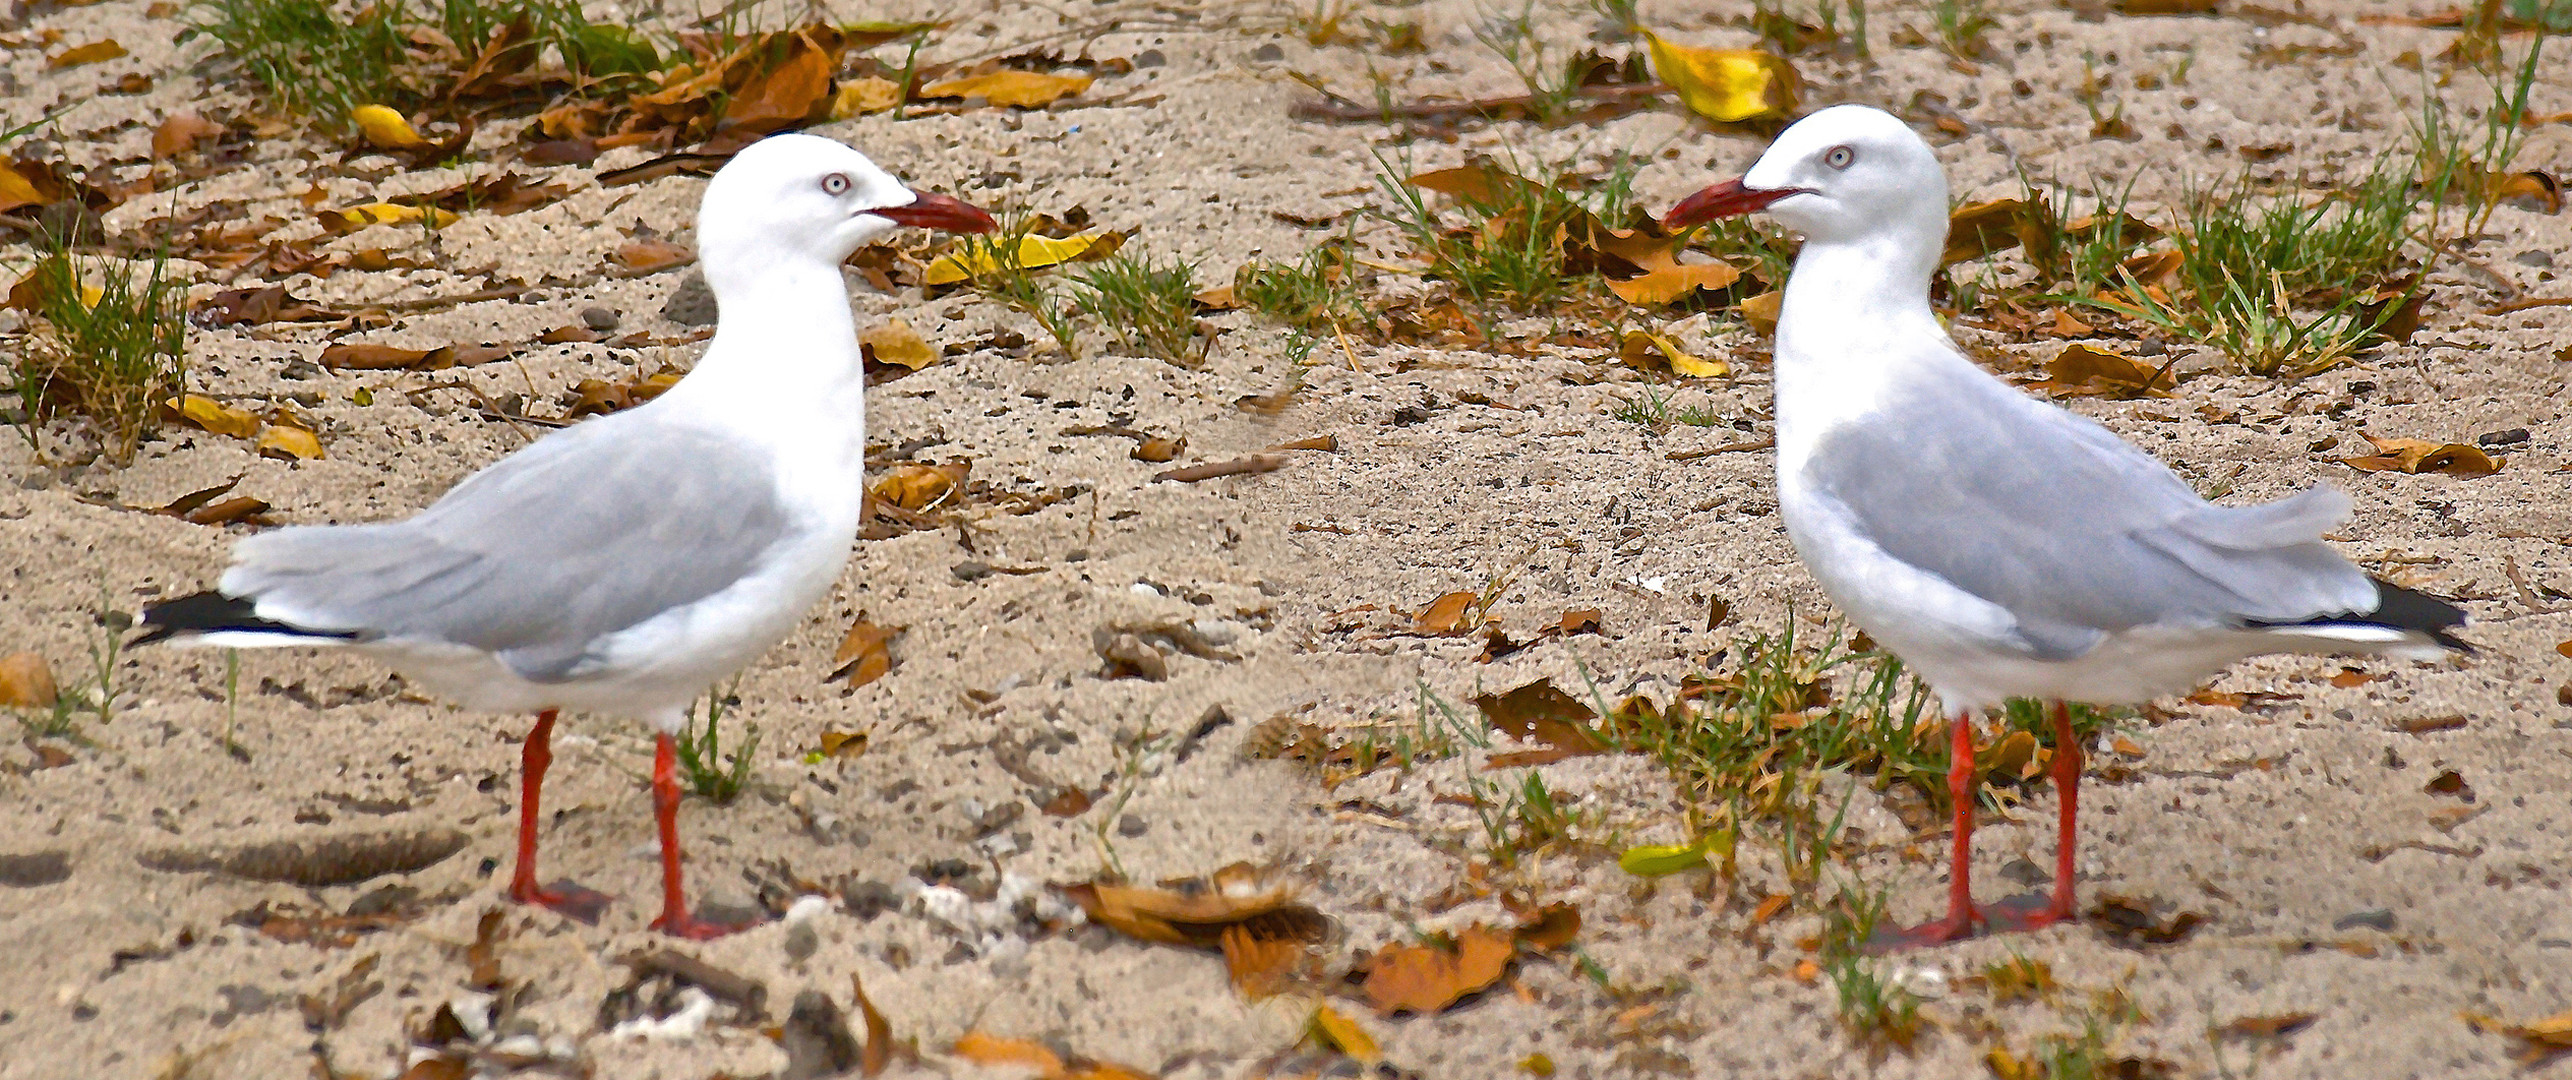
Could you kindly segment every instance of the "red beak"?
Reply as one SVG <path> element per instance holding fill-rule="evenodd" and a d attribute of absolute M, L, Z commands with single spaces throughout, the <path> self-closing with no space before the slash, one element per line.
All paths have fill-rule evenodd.
<path fill-rule="evenodd" d="M 1761 210 L 1780 200 L 1799 194 L 1809 193 L 1806 189 L 1788 188 L 1762 190 L 1746 188 L 1740 179 L 1733 179 L 1706 188 L 1686 198 L 1671 210 L 1662 222 L 1665 227 L 1673 230 L 1686 228 L 1717 219 L 1739 216 Z"/>
<path fill-rule="evenodd" d="M 876 209 L 870 212 L 877 216 L 908 226 L 962 233 L 981 233 L 993 231 L 997 227 L 994 219 L 984 210 L 950 196 L 914 190 L 915 201 L 905 206 Z"/>

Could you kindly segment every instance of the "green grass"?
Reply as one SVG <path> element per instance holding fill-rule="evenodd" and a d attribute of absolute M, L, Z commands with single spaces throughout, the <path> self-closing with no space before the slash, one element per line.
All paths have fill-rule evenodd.
<path fill-rule="evenodd" d="M 1621 401 L 1608 412 L 1611 419 L 1635 424 L 1657 433 L 1678 425 L 1702 427 L 1723 427 L 1729 422 L 1701 404 L 1673 407 L 1666 392 L 1657 384 L 1648 382 L 1641 385 L 1637 396 Z"/>
<path fill-rule="evenodd" d="M 1021 262 L 1021 243 L 1035 228 L 1038 219 L 1022 210 L 1003 210 L 999 215 L 999 227 L 988 233 L 964 236 L 959 257 L 968 264 L 990 267 L 968 279 L 967 285 L 979 294 L 1017 309 L 1034 319 L 1066 358 L 1079 358 L 1077 311 L 1055 286 L 1047 267 L 1027 267 Z"/>
<path fill-rule="evenodd" d="M 1561 179 L 1548 183 L 1536 178 L 1554 170 L 1517 168 L 1515 163 L 1480 162 L 1489 181 L 1478 191 L 1438 199 L 1408 182 L 1413 170 L 1378 156 L 1376 182 L 1391 209 L 1373 212 L 1401 232 L 1416 254 L 1428 264 L 1425 275 L 1451 284 L 1460 300 L 1479 308 L 1533 312 L 1566 299 L 1573 289 L 1564 243 L 1565 230 L 1592 217 L 1611 228 L 1629 228 L 1640 215 L 1632 190 L 1641 160 L 1623 154 L 1611 160 L 1604 176 L 1583 182 Z"/>
<path fill-rule="evenodd" d="M 42 708 L 18 711 L 18 718 L 28 737 L 81 739 L 79 719 L 85 714 L 95 725 L 103 727 L 113 719 L 121 691 L 118 678 L 126 633 L 133 627 L 131 616 L 113 606 L 107 586 L 102 582 L 97 603 L 89 614 L 95 630 L 88 639 L 89 666 L 78 683 L 59 686 L 55 701 Z"/>
<path fill-rule="evenodd" d="M 1984 58 L 1990 50 L 1986 34 L 1998 24 L 1990 15 L 1983 0 L 1934 0 L 1931 10 L 1933 26 L 1939 40 L 1946 52 L 1959 59 L 1970 61 Z"/>
<path fill-rule="evenodd" d="M 754 756 L 759 740 L 757 724 L 744 724 L 741 746 L 728 752 L 721 748 L 720 729 L 725 715 L 740 704 L 732 687 L 710 688 L 705 699 L 704 720 L 701 728 L 696 721 L 697 708 L 692 704 L 682 728 L 675 739 L 677 760 L 683 780 L 692 792 L 717 804 L 728 804 L 743 793 L 755 762 Z"/>
<path fill-rule="evenodd" d="M 157 251 L 141 281 L 126 262 L 109 260 L 85 261 L 73 251 L 78 244 L 70 232 L 47 232 L 37 240 L 41 253 L 33 273 L 38 324 L 9 362 L 5 375 L 19 399 L 19 425 L 32 450 L 43 458 L 42 429 L 58 420 L 86 425 L 95 431 L 109 458 L 120 464 L 131 462 L 143 438 L 157 429 L 163 403 L 182 394 L 186 374 L 185 285 L 167 277 L 167 250 Z M 93 300 L 87 279 L 96 281 Z"/>
<path fill-rule="evenodd" d="M 2473 121 L 2461 123 L 2451 117 L 2445 101 L 2426 80 L 2419 90 L 2422 104 L 2419 116 L 2409 123 L 2422 201 L 2429 207 L 2433 218 L 2426 232 L 2434 239 L 2442 234 L 2440 217 L 2447 202 L 2462 203 L 2464 217 L 2460 232 L 2467 236 L 2482 230 L 2496 205 L 2489 177 L 2507 173 L 2524 144 L 2526 130 L 2522 124 L 2544 42 L 2542 33 L 2534 36 L 2516 68 L 2505 66 L 2497 52 L 2486 74 L 2491 97 Z"/>
<path fill-rule="evenodd" d="M 1198 290 L 1193 265 L 1178 260 L 1162 263 L 1121 253 L 1073 272 L 1072 284 L 1081 294 L 1076 301 L 1078 309 L 1098 320 L 1126 350 L 1190 367 L 1203 363 L 1204 351 L 1194 314 L 1192 297 Z"/>
<path fill-rule="evenodd" d="M 1790 10 L 1786 0 L 1754 0 L 1748 19 L 1751 30 L 1782 55 L 1792 56 L 1815 49 L 1842 49 L 1859 56 L 1870 55 L 1866 40 L 1867 10 L 1864 0 L 1848 0 L 1844 8 L 1838 0 L 1815 0 L 1814 22 L 1808 22 Z"/>
<path fill-rule="evenodd" d="M 1476 40 L 1502 60 L 1519 79 L 1528 94 L 1530 119 L 1540 123 L 1556 122 L 1570 115 L 1580 98 L 1581 86 L 1599 59 L 1592 53 L 1575 49 L 1569 57 L 1560 55 L 1535 29 L 1534 23 L 1539 7 L 1536 0 L 1522 0 L 1516 9 L 1485 7 L 1471 28 Z"/>
<path fill-rule="evenodd" d="M 1358 313 L 1358 296 L 1347 245 L 1337 240 L 1310 249 L 1291 263 L 1246 263 L 1236 274 L 1233 291 L 1237 302 L 1298 330 L 1309 332 L 1342 325 Z"/>
<path fill-rule="evenodd" d="M 1854 1040 L 1878 1058 L 1893 1048 L 1909 1053 L 1921 1033 L 1920 998 L 1886 979 L 1882 972 L 1883 961 L 1865 955 L 1864 948 L 1883 912 L 1886 898 L 1882 892 L 1864 893 L 1845 889 L 1823 909 L 1824 926 L 1819 953 L 1819 965 L 1834 984 L 1838 1021 Z"/>

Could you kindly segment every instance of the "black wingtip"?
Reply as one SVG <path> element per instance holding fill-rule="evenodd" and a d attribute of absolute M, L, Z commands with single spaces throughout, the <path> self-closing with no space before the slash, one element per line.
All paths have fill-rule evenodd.
<path fill-rule="evenodd" d="M 2370 624 L 2421 633 L 2443 646 L 2470 655 L 2477 652 L 2472 645 L 2448 632 L 2469 622 L 2467 613 L 2452 602 L 2371 577 L 2378 591 L 2378 607 L 2364 618 Z"/>
<path fill-rule="evenodd" d="M 144 607 L 142 618 L 143 631 L 128 643 L 128 647 L 151 644 L 183 635 L 227 631 L 262 632 L 285 636 L 343 640 L 355 636 L 347 633 L 312 631 L 258 616 L 254 600 L 207 591 Z"/>

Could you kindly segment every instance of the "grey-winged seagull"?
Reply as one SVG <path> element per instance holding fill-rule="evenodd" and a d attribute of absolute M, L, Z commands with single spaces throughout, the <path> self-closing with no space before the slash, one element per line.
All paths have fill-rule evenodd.
<path fill-rule="evenodd" d="M 863 368 L 840 264 L 858 249 L 904 226 L 982 233 L 995 225 L 985 212 L 951 197 L 914 191 L 851 148 L 817 136 L 790 133 L 749 145 L 706 184 L 697 225 L 700 264 L 719 305 L 719 328 L 691 374 L 653 402 L 558 431 L 472 475 L 418 515 L 391 523 L 283 528 L 241 540 L 217 589 L 148 607 L 139 640 L 222 646 L 344 645 L 379 657 L 422 686 L 477 709 L 538 714 L 522 749 L 523 784 L 512 898 L 593 920 L 607 897 L 564 881 L 539 887 L 535 866 L 539 794 L 558 710 L 596 711 L 642 721 L 657 730 L 653 788 L 663 873 L 664 907 L 652 927 L 677 936 L 707 939 L 739 928 L 694 916 L 683 901 L 673 740 L 693 699 L 779 642 L 831 587 L 851 553 L 864 491 Z"/>
<path fill-rule="evenodd" d="M 2075 821 L 2081 756 L 2064 702 L 2135 703 L 2189 689 L 2234 661 L 2268 652 L 2357 653 L 2428 659 L 2467 645 L 2447 633 L 2467 620 L 2453 604 L 2368 577 L 2320 541 L 2350 511 L 2347 497 L 2323 485 L 2271 503 L 2240 508 L 2208 504 L 2159 462 L 2091 420 L 2028 396 L 1978 368 L 1955 348 L 1927 302 L 1948 227 L 1947 184 L 1931 147 L 1891 114 L 1844 104 L 1816 112 L 1785 130 L 1745 176 L 1692 194 L 1667 215 L 1673 229 L 1763 210 L 1805 239 L 1784 292 L 1775 343 L 1777 481 L 1781 515 L 1801 559 L 1847 615 L 1924 679 L 1954 716 L 1949 784 L 1956 811 L 1948 916 L 1880 939 L 1881 948 L 1936 943 L 1970 935 L 1978 923 L 2025 930 L 2073 918 Z M 2022 696 L 2051 703 L 2057 746 L 2052 773 L 2060 794 L 2057 872 L 2049 901 L 1977 911 L 1970 890 L 1972 716 Z"/>

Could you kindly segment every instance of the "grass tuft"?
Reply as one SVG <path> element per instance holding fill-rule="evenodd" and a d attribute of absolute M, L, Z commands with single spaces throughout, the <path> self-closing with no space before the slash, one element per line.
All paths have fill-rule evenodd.
<path fill-rule="evenodd" d="M 182 393 L 186 368 L 185 285 L 167 278 L 167 249 L 157 252 L 140 281 L 129 263 L 107 260 L 84 261 L 74 254 L 75 240 L 70 232 L 47 232 L 39 239 L 43 252 L 26 285 L 39 322 L 6 368 L 9 386 L 19 397 L 19 425 L 32 450 L 42 457 L 41 430 L 55 420 L 70 420 L 94 427 L 113 462 L 130 464 L 143 438 L 157 428 L 162 405 Z"/>
<path fill-rule="evenodd" d="M 674 741 L 680 770 L 691 792 L 718 804 L 727 804 L 737 798 L 747 785 L 760 735 L 755 723 L 745 724 L 742 745 L 727 753 L 720 746 L 720 728 L 725 714 L 740 705 L 733 687 L 710 688 L 705 699 L 705 718 L 701 728 L 695 723 L 696 709 L 692 702 L 687 719 Z"/>
<path fill-rule="evenodd" d="M 221 51 L 235 59 L 267 95 L 290 111 L 317 118 L 334 128 L 345 125 L 350 111 L 360 105 L 408 99 L 399 79 L 408 55 L 404 7 L 395 3 L 371 5 L 350 15 L 328 0 L 199 0 L 191 30 L 215 41 Z"/>
<path fill-rule="evenodd" d="M 1192 368 L 1202 363 L 1209 339 L 1201 338 L 1194 314 L 1194 294 L 1198 291 L 1193 265 L 1175 259 L 1165 264 L 1121 254 L 1075 272 L 1071 283 L 1084 294 L 1076 302 L 1081 311 L 1099 320 L 1124 348 Z"/>

